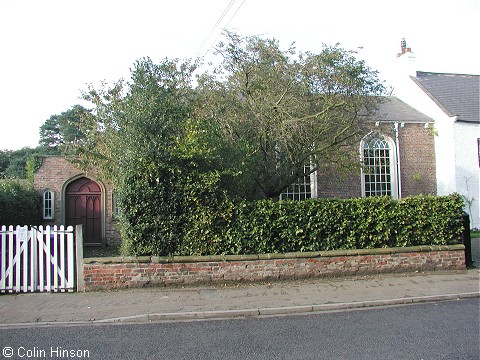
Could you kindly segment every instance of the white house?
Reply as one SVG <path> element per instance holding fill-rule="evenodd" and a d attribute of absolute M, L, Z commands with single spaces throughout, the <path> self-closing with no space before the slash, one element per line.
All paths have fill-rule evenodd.
<path fill-rule="evenodd" d="M 434 119 L 434 123 L 436 134 L 435 143 L 437 190 L 437 195 L 444 195 L 456 192 L 463 197 L 466 205 L 465 211 L 469 213 L 472 227 L 480 228 L 480 183 L 479 179 L 480 167 L 480 118 L 479 97 L 480 75 L 457 74 L 416 71 L 415 67 L 415 56 L 402 39 L 401 51 L 397 56 L 397 63 L 395 75 L 391 80 L 394 87 L 394 95 L 419 111 Z"/>

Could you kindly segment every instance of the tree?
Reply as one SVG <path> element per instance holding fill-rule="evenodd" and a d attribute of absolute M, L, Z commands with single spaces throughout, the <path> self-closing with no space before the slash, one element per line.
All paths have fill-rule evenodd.
<path fill-rule="evenodd" d="M 84 139 L 78 142 L 76 148 L 84 166 L 94 166 L 100 170 L 104 178 L 109 179 L 114 182 L 120 181 L 118 175 L 132 167 L 146 169 L 159 164 L 171 165 L 177 151 L 177 142 L 183 137 L 182 130 L 191 110 L 191 103 L 192 90 L 190 84 L 193 66 L 187 63 L 178 65 L 176 60 L 166 59 L 159 64 L 155 64 L 147 57 L 136 62 L 132 72 L 130 84 L 121 79 L 111 87 L 106 84 L 100 89 L 95 89 L 91 86 L 83 95 L 84 99 L 92 103 L 94 107 L 92 112 L 83 117 L 81 131 L 86 135 Z M 155 173 L 151 172 L 151 176 L 157 177 Z"/>
<path fill-rule="evenodd" d="M 81 130 L 80 124 L 82 117 L 89 113 L 89 110 L 80 105 L 74 105 L 72 108 L 58 115 L 51 115 L 40 128 L 40 139 L 39 144 L 45 148 L 51 150 L 55 153 L 65 152 L 75 143 L 85 138 L 85 134 Z"/>
<path fill-rule="evenodd" d="M 0 178 L 19 179 L 23 179 L 27 178 L 26 170 L 26 166 L 28 159 L 38 152 L 39 148 L 35 149 L 25 147 L 18 150 L 12 151 L 10 150 L 0 151 Z"/>
<path fill-rule="evenodd" d="M 355 58 L 354 54 L 337 46 L 325 46 L 319 54 L 297 52 L 293 46 L 283 51 L 276 40 L 255 37 L 242 37 L 233 33 L 226 33 L 227 41 L 218 45 L 216 53 L 222 55 L 222 62 L 213 73 L 206 73 L 200 76 L 198 89 L 202 99 L 196 113 L 199 120 L 210 127 L 214 126 L 217 133 L 216 143 L 229 144 L 232 162 L 229 167 L 236 167 L 241 175 L 236 179 L 244 185 L 236 187 L 243 189 L 258 189 L 252 196 L 257 197 L 278 198 L 282 191 L 300 177 L 308 175 L 326 165 L 347 166 L 357 159 L 350 150 L 364 132 L 365 119 L 373 113 L 384 89 L 377 77 L 377 73 Z M 306 172 L 304 164 L 312 164 Z"/>
<path fill-rule="evenodd" d="M 129 84 L 121 81 L 98 90 L 90 87 L 83 97 L 94 105 L 92 112 L 83 118 L 82 123 L 86 138 L 76 144 L 82 167 L 96 166 L 104 177 L 112 182 L 116 190 L 121 211 L 120 226 L 123 242 L 123 252 L 130 254 L 152 254 L 161 255 L 184 252 L 192 242 L 202 240 L 207 234 L 200 235 L 192 221 L 216 222 L 216 211 L 208 211 L 213 207 L 218 208 L 222 200 L 222 192 L 217 186 L 219 175 L 209 165 L 203 149 L 195 145 L 195 125 L 190 120 L 195 101 L 195 95 L 191 83 L 196 64 L 166 59 L 155 65 L 149 58 L 136 61 Z"/>
<path fill-rule="evenodd" d="M 213 73 L 205 72 L 197 77 L 198 87 L 192 87 L 193 73 L 199 68 L 195 62 L 165 59 L 156 65 L 148 58 L 137 61 L 132 69 L 130 82 L 120 81 L 97 89 L 89 87 L 83 98 L 93 104 L 93 110 L 81 117 L 80 130 L 86 136 L 75 143 L 79 164 L 85 168 L 95 167 L 103 178 L 111 181 L 116 189 L 121 213 L 120 224 L 124 254 L 185 254 L 215 252 L 216 242 L 222 241 L 221 233 L 232 216 L 231 195 L 253 198 L 276 197 L 299 177 L 305 175 L 304 163 L 312 162 L 310 173 L 329 163 L 347 164 L 352 162 L 348 148 L 362 134 L 363 118 L 373 113 L 378 96 L 383 89 L 374 72 L 354 58 L 352 54 L 338 47 L 325 47 L 321 54 L 297 53 L 293 48 L 283 51 L 275 40 L 264 40 L 257 37 L 243 38 L 234 34 L 228 34 L 229 43 L 219 45 L 217 50 L 224 60 Z"/>
<path fill-rule="evenodd" d="M 51 115 L 40 128 L 40 137 L 39 146 L 35 148 L 25 147 L 16 151 L 8 150 L 0 150 L 0 179 L 4 178 L 17 179 L 24 179 L 33 174 L 28 174 L 28 171 L 32 172 L 36 170 L 36 162 L 35 157 L 45 155 L 58 154 L 68 152 L 74 143 L 81 141 L 85 138 L 85 134 L 81 131 L 81 118 L 90 112 L 80 105 L 74 105 L 72 108 L 58 115 Z M 30 169 L 26 170 L 30 161 Z"/>
<path fill-rule="evenodd" d="M 10 159 L 12 151 L 10 150 L 0 150 L 0 179 L 4 178 L 6 177 L 5 172 L 8 167 L 10 163 Z"/>

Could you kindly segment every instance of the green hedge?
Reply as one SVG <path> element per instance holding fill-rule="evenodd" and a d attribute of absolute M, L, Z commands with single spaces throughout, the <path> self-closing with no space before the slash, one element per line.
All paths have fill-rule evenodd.
<path fill-rule="evenodd" d="M 273 253 L 372 248 L 455 244 L 461 242 L 463 201 L 456 195 L 440 197 L 432 196 L 418 196 L 405 198 L 398 201 L 393 200 L 389 197 L 376 197 L 352 199 L 318 199 L 299 202 L 293 201 L 277 201 L 265 200 L 247 203 L 242 203 L 235 207 L 234 214 L 229 225 L 225 230 L 224 239 L 214 251 L 215 253 L 234 254 Z"/>
<path fill-rule="evenodd" d="M 396 201 L 388 197 L 374 197 L 354 199 L 322 199 L 302 201 L 277 201 L 265 200 L 248 203 L 243 203 L 236 207 L 234 216 L 230 225 L 226 232 L 224 247 L 216 252 L 233 254 L 276 253 L 303 251 L 318 251 L 348 249 L 363 249 L 389 247 L 399 247 L 423 245 L 447 245 L 461 242 L 463 202 L 457 194 L 449 196 L 420 196 L 410 197 Z"/>
<path fill-rule="evenodd" d="M 163 227 L 154 230 L 160 223 L 167 227 L 175 224 L 174 232 L 170 229 L 168 238 L 158 242 L 158 238 L 167 233 L 156 236 L 152 233 L 142 232 L 140 238 L 133 238 L 124 244 L 124 252 L 133 255 L 200 255 L 276 253 L 415 246 L 422 245 L 448 245 L 461 242 L 463 205 L 461 197 L 456 194 L 442 197 L 432 196 L 418 196 L 405 198 L 397 201 L 387 197 L 376 197 L 349 199 L 315 199 L 303 201 L 283 201 L 263 200 L 252 202 L 241 202 L 235 204 L 213 192 L 199 193 L 195 191 L 196 196 L 190 196 L 185 193 L 183 199 L 188 199 L 189 210 L 174 221 L 172 220 L 177 215 L 172 207 L 172 219 L 161 218 L 160 222 L 152 221 L 151 214 L 145 219 L 150 219 L 146 229 L 159 232 Z M 131 214 L 138 218 L 139 212 L 135 211 Z M 136 197 L 137 204 L 143 203 Z M 170 248 L 161 247 L 168 243 Z M 178 202 L 186 201 L 179 197 Z M 205 185 L 205 181 L 198 182 Z"/>
<path fill-rule="evenodd" d="M 41 198 L 37 192 L 36 192 L 27 185 L 15 180 L 2 180 L 0 183 L 0 225 L 36 225 L 40 220 L 40 214 Z"/>

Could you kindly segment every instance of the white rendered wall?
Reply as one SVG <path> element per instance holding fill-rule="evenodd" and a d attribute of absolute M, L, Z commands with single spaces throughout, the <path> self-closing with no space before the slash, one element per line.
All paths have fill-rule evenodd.
<path fill-rule="evenodd" d="M 455 171 L 456 181 L 456 190 L 464 199 L 465 205 L 465 209 L 470 215 L 471 227 L 480 228 L 480 195 L 479 168 L 478 145 L 477 141 L 480 137 L 480 125 L 477 123 L 469 123 L 457 122 L 454 124 L 455 142 L 455 159 L 456 167 Z"/>
<path fill-rule="evenodd" d="M 437 195 L 448 195 L 456 192 L 457 185 L 456 180 L 456 167 L 455 163 L 456 159 L 454 126 L 454 119 L 443 113 L 434 117 L 435 141 L 436 171 L 437 185 Z"/>
<path fill-rule="evenodd" d="M 396 79 L 396 85 L 393 94 L 406 103 L 434 120 L 433 131 L 435 135 L 435 153 L 436 163 L 437 195 L 447 195 L 456 191 L 456 186 L 455 163 L 456 158 L 454 148 L 455 150 L 454 118 L 449 117 L 409 76 L 405 75 Z"/>

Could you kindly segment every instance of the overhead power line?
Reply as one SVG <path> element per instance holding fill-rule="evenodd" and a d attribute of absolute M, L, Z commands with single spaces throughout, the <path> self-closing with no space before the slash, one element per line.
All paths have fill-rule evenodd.
<path fill-rule="evenodd" d="M 236 1 L 237 0 L 230 0 L 229 4 L 228 4 L 226 9 L 223 12 L 211 30 L 210 34 L 209 35 L 215 31 L 215 30 L 219 25 L 232 6 Z"/>
<path fill-rule="evenodd" d="M 199 47 L 196 52 L 196 57 L 200 55 L 205 56 L 215 44 L 220 36 L 223 29 L 219 31 L 218 27 L 219 28 L 222 22 L 230 11 L 237 0 L 230 0 L 230 1 L 219 17 L 216 22 L 207 35 Z M 226 24 L 223 28 L 226 28 L 231 22 L 245 2 L 247 0 L 243 0 L 241 4 L 237 7 L 235 11 Z M 215 35 L 215 33 L 218 33 L 215 38 L 206 49 L 204 52 L 203 50 L 211 37 Z"/>
<path fill-rule="evenodd" d="M 212 28 L 211 28 L 209 32 L 199 47 L 196 52 L 196 56 L 198 56 L 204 47 L 211 36 L 216 30 L 232 6 L 236 1 L 237 0 L 230 0 L 229 4 L 227 6 L 223 11 Z"/>
<path fill-rule="evenodd" d="M 225 26 L 227 28 L 230 23 L 236 15 L 245 2 L 247 0 L 243 0 L 242 2 L 235 12 Z"/>

